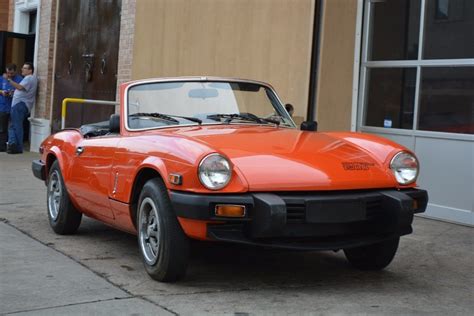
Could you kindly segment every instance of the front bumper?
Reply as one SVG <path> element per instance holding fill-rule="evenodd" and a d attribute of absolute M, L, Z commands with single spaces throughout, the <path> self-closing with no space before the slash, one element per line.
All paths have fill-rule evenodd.
<path fill-rule="evenodd" d="M 43 161 L 39 160 L 34 160 L 32 163 L 32 171 L 35 177 L 41 180 L 45 181 L 46 179 L 46 171 L 45 164 Z"/>
<path fill-rule="evenodd" d="M 428 201 L 428 196 L 426 190 L 409 189 L 405 190 L 381 190 L 359 191 L 275 193 L 221 194 L 206 195 L 186 193 L 174 191 L 169 194 L 177 217 L 212 222 L 207 225 L 207 238 L 214 240 L 241 243 L 281 248 L 322 250 L 356 247 L 411 233 L 411 226 L 414 214 L 424 212 Z M 244 218 L 223 218 L 215 215 L 215 206 L 219 204 L 244 205 L 247 210 Z M 220 223 L 213 224 L 212 220 Z"/>

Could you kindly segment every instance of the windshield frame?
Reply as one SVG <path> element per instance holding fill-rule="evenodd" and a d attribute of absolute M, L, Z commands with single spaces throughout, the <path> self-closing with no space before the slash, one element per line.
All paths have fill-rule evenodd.
<path fill-rule="evenodd" d="M 221 122 L 208 122 L 200 124 L 193 122 L 186 124 L 179 124 L 173 125 L 142 128 L 131 128 L 128 123 L 129 100 L 128 95 L 130 89 L 137 86 L 156 83 L 187 82 L 214 82 L 237 83 L 246 83 L 255 84 L 261 86 L 269 91 L 276 102 L 281 111 L 286 114 L 292 126 L 284 125 L 279 124 L 279 128 L 284 128 L 295 129 L 296 125 L 292 118 L 284 107 L 283 103 L 271 85 L 263 82 L 251 80 L 234 78 L 210 77 L 182 77 L 180 78 L 163 78 L 144 80 L 133 82 L 126 87 L 124 94 L 124 106 L 123 110 L 124 116 L 124 122 L 125 130 L 131 132 L 147 131 L 149 130 L 185 127 L 193 127 L 203 125 L 228 125 L 227 123 Z M 273 126 L 275 125 L 255 122 L 248 122 L 242 123 L 236 122 L 232 122 L 231 125 L 243 125 L 247 126 L 251 125 L 266 126 Z"/>

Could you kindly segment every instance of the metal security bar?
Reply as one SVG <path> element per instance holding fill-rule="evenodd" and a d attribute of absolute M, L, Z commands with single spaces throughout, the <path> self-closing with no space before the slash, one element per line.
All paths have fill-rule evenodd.
<path fill-rule="evenodd" d="M 84 104 L 85 103 L 92 104 L 113 105 L 119 105 L 119 102 L 114 101 L 96 100 L 90 99 L 70 98 L 66 98 L 62 101 L 61 122 L 61 129 L 64 129 L 66 120 L 67 106 L 68 103 L 80 103 Z"/>

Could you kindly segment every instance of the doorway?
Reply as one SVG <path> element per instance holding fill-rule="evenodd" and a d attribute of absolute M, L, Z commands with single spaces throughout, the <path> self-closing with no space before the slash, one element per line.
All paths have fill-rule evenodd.
<path fill-rule="evenodd" d="M 86 1 L 64 0 L 59 2 L 58 26 L 55 71 L 54 75 L 55 85 L 53 100 L 52 127 L 53 132 L 60 130 L 62 100 L 67 97 L 88 99 L 115 100 L 116 92 L 118 56 L 120 25 L 121 1 L 108 0 L 100 1 Z M 83 104 L 71 104 L 67 111 L 66 127 L 78 127 L 83 124 L 108 120 L 110 115 L 115 112 L 115 108 L 110 106 Z"/>

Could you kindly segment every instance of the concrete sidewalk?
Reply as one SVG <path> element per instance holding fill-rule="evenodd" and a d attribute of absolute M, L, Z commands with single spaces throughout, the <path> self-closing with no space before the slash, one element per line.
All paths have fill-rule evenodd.
<path fill-rule="evenodd" d="M 104 279 L 70 258 L 44 245 L 5 223 L 0 221 L 0 313 L 4 314 L 35 315 L 65 315 L 69 314 L 98 315 L 131 315 L 170 314 L 165 310 L 143 299 L 135 297 L 111 284 Z"/>

